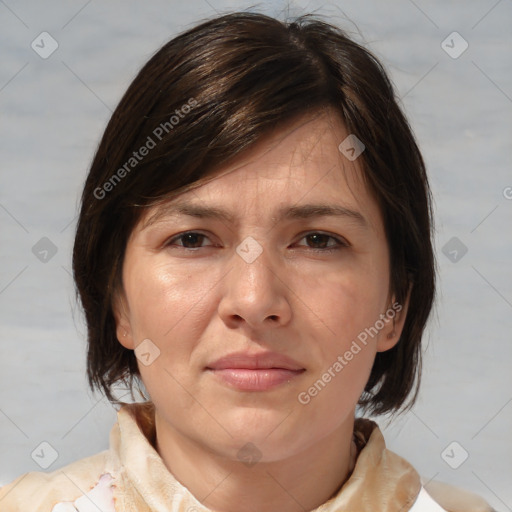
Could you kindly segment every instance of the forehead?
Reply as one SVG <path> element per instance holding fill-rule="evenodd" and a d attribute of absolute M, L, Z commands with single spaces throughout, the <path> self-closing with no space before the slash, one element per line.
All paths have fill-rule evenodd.
<path fill-rule="evenodd" d="M 344 158 L 337 147 L 348 134 L 340 118 L 331 109 L 300 117 L 277 127 L 228 165 L 212 173 L 212 177 L 223 180 L 223 184 L 240 182 L 248 180 L 257 181 L 288 178 L 305 185 L 312 180 L 322 180 L 330 175 L 329 170 L 336 168 L 339 172 L 332 173 L 334 177 L 345 178 L 344 174 L 349 167 L 354 167 L 354 176 L 358 174 L 360 169 L 356 169 L 357 165 L 346 165 L 351 163 Z"/>
<path fill-rule="evenodd" d="M 232 211 L 239 215 L 274 215 L 306 204 L 328 204 L 353 213 L 376 227 L 380 226 L 380 215 L 376 202 L 364 184 L 362 163 L 359 159 L 349 160 L 339 150 L 340 144 L 349 134 L 339 116 L 330 109 L 319 113 L 303 116 L 277 128 L 227 165 L 209 175 L 207 181 L 161 205 L 149 208 L 141 222 L 144 227 L 173 212 L 186 210 L 172 207 L 187 203 L 197 207 L 223 204 L 225 213 Z"/>

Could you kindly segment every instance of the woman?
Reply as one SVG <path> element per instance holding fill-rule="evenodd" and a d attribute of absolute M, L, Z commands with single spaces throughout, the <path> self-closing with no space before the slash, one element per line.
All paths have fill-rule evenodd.
<path fill-rule="evenodd" d="M 1 510 L 68 511 L 310 511 L 471 511 L 492 510 L 480 497 L 439 484 L 423 485 L 417 472 L 406 460 L 387 450 L 376 422 L 355 417 L 356 406 L 376 414 L 402 411 L 414 403 L 420 375 L 421 338 L 435 295 L 434 259 L 431 242 L 430 194 L 423 160 L 385 72 L 375 58 L 336 28 L 307 16 L 286 24 L 260 14 L 236 13 L 207 21 L 171 40 L 151 58 L 131 84 L 109 122 L 85 183 L 73 255 L 74 277 L 88 324 L 88 381 L 121 407 L 110 440 L 110 449 L 49 474 L 27 473 L 0 491 Z M 126 404 L 116 401 L 113 387 L 121 382 L 131 387 L 142 383 L 148 395 L 144 403 Z"/>

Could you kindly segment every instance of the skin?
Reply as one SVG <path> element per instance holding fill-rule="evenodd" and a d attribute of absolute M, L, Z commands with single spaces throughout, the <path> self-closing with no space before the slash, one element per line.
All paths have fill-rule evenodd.
<path fill-rule="evenodd" d="M 139 364 L 141 377 L 156 407 L 157 449 L 169 471 L 207 507 L 224 512 L 291 512 L 315 509 L 337 492 L 351 471 L 355 457 L 352 441 L 355 407 L 367 381 L 376 352 L 388 350 L 397 342 L 405 319 L 406 303 L 394 322 L 388 322 L 306 406 L 298 401 L 298 394 L 308 390 L 365 329 L 373 325 L 395 300 L 390 292 L 388 246 L 378 205 L 361 180 L 360 158 L 349 162 L 337 148 L 349 134 L 335 112 L 327 110 L 302 117 L 278 128 L 227 167 L 215 173 L 212 180 L 171 200 L 227 209 L 234 220 L 195 217 L 168 212 L 149 222 L 158 207 L 150 209 L 133 231 L 127 245 L 123 269 L 123 290 L 115 306 L 118 340 L 131 350 L 148 338 L 161 352 L 150 365 Z M 268 350 L 291 357 L 305 369 L 301 374 L 267 391 L 240 391 L 229 386 L 205 369 L 210 362 L 235 351 L 258 352 Z M 352 216 L 315 216 L 278 220 L 278 208 L 308 204 L 335 204 L 361 215 L 363 223 Z M 235 250 L 250 235 L 263 251 L 249 264 Z M 259 460 L 252 466 L 240 461 L 236 453 L 250 442 L 249 456 Z M 205 237 L 176 237 L 192 229 Z"/>

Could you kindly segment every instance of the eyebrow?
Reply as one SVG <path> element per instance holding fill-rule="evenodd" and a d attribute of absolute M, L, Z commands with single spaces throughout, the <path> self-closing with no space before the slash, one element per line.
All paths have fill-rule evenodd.
<path fill-rule="evenodd" d="M 303 219 L 332 216 L 349 218 L 355 221 L 363 227 L 368 227 L 368 222 L 360 212 L 339 205 L 331 204 L 306 204 L 295 206 L 285 206 L 280 208 L 277 212 L 277 216 L 272 219 L 278 221 L 284 220 Z M 176 203 L 171 203 L 159 209 L 144 225 L 142 229 L 143 230 L 165 217 L 181 215 L 185 215 L 197 218 L 202 218 L 215 219 L 229 223 L 235 223 L 235 216 L 227 210 L 214 206 L 204 206 L 186 202 L 178 202 Z"/>

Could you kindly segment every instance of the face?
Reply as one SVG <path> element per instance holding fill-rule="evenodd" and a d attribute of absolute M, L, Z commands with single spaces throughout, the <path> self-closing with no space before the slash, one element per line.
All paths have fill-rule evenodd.
<path fill-rule="evenodd" d="M 123 269 L 123 294 L 115 309 L 118 339 L 127 348 L 136 349 L 141 377 L 156 407 L 157 428 L 171 436 L 181 436 L 211 452 L 235 459 L 239 448 L 250 442 L 259 448 L 263 460 L 277 460 L 300 452 L 353 421 L 355 406 L 368 379 L 376 352 L 390 349 L 398 339 L 405 314 L 389 292 L 389 257 L 383 222 L 375 200 L 362 183 L 359 161 L 348 161 L 337 147 L 349 135 L 338 116 L 328 111 L 319 116 L 302 118 L 277 130 L 228 167 L 218 171 L 210 181 L 173 199 L 163 208 L 152 207 L 134 229 L 127 245 Z"/>

